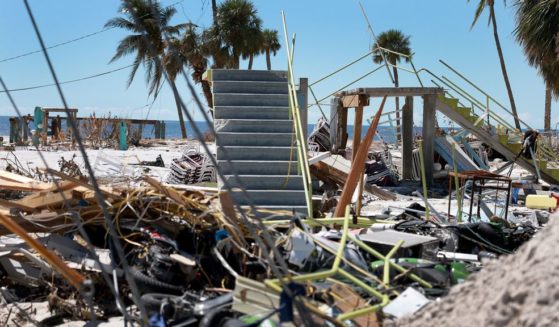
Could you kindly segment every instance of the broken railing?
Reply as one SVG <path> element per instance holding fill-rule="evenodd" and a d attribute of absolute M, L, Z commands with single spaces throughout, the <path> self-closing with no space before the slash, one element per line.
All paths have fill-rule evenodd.
<path fill-rule="evenodd" d="M 294 47 L 290 47 L 288 37 L 285 15 L 282 10 L 282 17 L 288 63 L 288 79 L 290 112 L 293 120 L 297 147 L 297 160 L 301 174 L 302 174 L 308 213 L 308 217 L 313 217 L 312 200 L 312 184 L 310 172 L 307 155 L 307 143 L 304 134 L 297 96 L 297 92 L 294 80 L 293 70 L 292 66 L 293 54 L 292 50 Z"/>

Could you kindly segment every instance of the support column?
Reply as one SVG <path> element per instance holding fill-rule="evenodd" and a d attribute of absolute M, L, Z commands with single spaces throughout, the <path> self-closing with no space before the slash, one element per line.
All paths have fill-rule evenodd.
<path fill-rule="evenodd" d="M 356 152 L 357 153 L 359 146 L 361 142 L 362 124 L 363 114 L 363 108 L 364 107 L 360 106 L 355 108 L 354 129 L 353 141 L 352 148 L 352 162 L 355 157 Z"/>
<path fill-rule="evenodd" d="M 436 115 L 435 117 L 436 109 L 436 99 L 437 95 L 426 95 L 422 97 L 424 101 L 423 116 L 423 126 L 422 130 L 423 146 L 423 153 L 425 164 L 425 174 L 427 186 L 431 186 L 433 183 L 433 171 L 434 149 L 434 140 L 436 128 Z"/>
<path fill-rule="evenodd" d="M 403 108 L 402 117 L 402 131 L 401 129 L 402 137 L 402 178 L 405 180 L 409 180 L 413 179 L 413 141 L 414 137 L 413 126 L 413 96 L 407 96 L 405 99 L 405 103 Z"/>
<path fill-rule="evenodd" d="M 301 123 L 305 141 L 308 137 L 308 78 L 299 78 L 299 89 L 297 92 L 299 108 L 301 119 Z"/>
<path fill-rule="evenodd" d="M 340 142 L 339 140 L 341 136 L 338 133 L 340 129 L 339 127 L 340 123 L 340 116 L 342 108 L 341 107 L 341 100 L 338 96 L 331 99 L 330 108 L 330 137 L 331 149 L 332 153 L 336 154 L 339 148 L 338 147 Z"/>

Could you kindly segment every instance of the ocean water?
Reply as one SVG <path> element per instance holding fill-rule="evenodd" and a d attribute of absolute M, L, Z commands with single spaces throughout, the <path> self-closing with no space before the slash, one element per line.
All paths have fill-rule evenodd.
<path fill-rule="evenodd" d="M 166 128 L 166 138 L 170 139 L 175 138 L 181 138 L 181 133 L 179 123 L 178 121 L 165 120 Z M 396 139 L 394 127 L 386 126 L 379 126 L 377 130 L 381 137 L 388 143 L 394 143 Z M 0 136 L 9 136 L 9 116 L 0 116 Z M 144 138 L 154 138 L 154 129 L 150 126 L 144 127 L 143 134 Z M 194 122 L 202 134 L 202 135 L 208 132 L 209 128 L 206 122 Z M 186 125 L 188 138 L 196 139 L 192 124 L 193 123 L 187 122 Z M 348 124 L 348 132 L 349 138 L 353 138 L 353 126 Z M 313 131 L 315 124 L 308 124 L 308 131 L 309 135 Z M 362 138 L 366 135 L 367 128 L 366 122 L 362 130 Z M 416 128 L 416 133 L 421 133 L 421 127 Z M 33 123 L 31 123 L 29 128 L 34 129 Z M 62 121 L 63 128 L 65 128 L 65 120 Z"/>

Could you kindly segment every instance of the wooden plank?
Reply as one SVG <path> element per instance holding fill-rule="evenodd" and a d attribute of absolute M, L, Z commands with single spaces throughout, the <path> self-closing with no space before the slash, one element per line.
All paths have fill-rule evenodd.
<path fill-rule="evenodd" d="M 322 161 L 314 164 L 310 166 L 311 174 L 323 181 L 333 183 L 338 185 L 343 188 L 348 176 L 348 172 L 344 171 L 342 166 L 334 167 Z M 391 192 L 378 187 L 378 186 L 364 183 L 364 191 L 378 197 L 383 200 L 396 200 L 397 196 Z"/>
<path fill-rule="evenodd" d="M 354 94 L 356 95 L 351 95 L 343 96 L 342 99 L 342 106 L 345 108 L 355 108 L 359 107 L 368 106 L 369 104 L 369 96 L 365 95 L 360 95 Z"/>
<path fill-rule="evenodd" d="M 365 300 L 349 286 L 344 284 L 334 283 L 330 289 L 330 291 L 338 301 L 335 304 L 336 307 L 340 309 L 344 313 L 348 313 L 367 306 L 368 302 Z M 379 326 L 377 317 L 375 313 L 372 313 L 352 319 L 352 320 L 357 326 L 364 327 L 374 327 Z"/>
<path fill-rule="evenodd" d="M 177 203 L 181 205 L 186 206 L 186 203 L 182 195 L 174 189 L 167 187 L 164 186 L 156 180 L 148 176 L 144 176 L 141 178 L 157 190 L 163 194 L 164 194 L 173 200 Z"/>
<path fill-rule="evenodd" d="M 346 207 L 350 202 L 360 176 L 364 168 L 366 158 L 367 160 L 368 151 L 380 119 L 387 98 L 385 95 L 375 117 L 367 132 L 362 145 L 358 151 L 352 164 L 352 168 L 345 184 L 340 198 L 338 204 L 334 213 L 334 217 L 342 217 Z"/>
<path fill-rule="evenodd" d="M 3 199 L 0 198 L 0 205 L 6 208 L 16 208 L 23 211 L 30 213 L 34 212 L 35 210 L 35 208 L 30 207 L 22 203 L 18 203 L 13 201 L 10 201 Z"/>
<path fill-rule="evenodd" d="M 4 180 L 0 180 L 0 189 L 4 190 L 21 191 L 43 191 L 48 188 L 50 188 L 50 184 L 39 183 L 37 182 L 32 184 L 30 183 L 23 183 Z"/>
<path fill-rule="evenodd" d="M 0 170 L 0 179 L 2 179 L 14 182 L 25 183 L 36 183 L 37 181 L 31 178 L 17 174 L 2 170 L 1 172 Z"/>
<path fill-rule="evenodd" d="M 31 247 L 36 251 L 52 266 L 63 276 L 66 278 L 69 283 L 79 290 L 86 279 L 76 271 L 68 267 L 62 259 L 50 250 L 29 235 L 24 228 L 15 221 L 9 217 L 4 215 L 0 215 L 0 224 L 22 239 Z"/>
<path fill-rule="evenodd" d="M 37 197 L 34 195 L 15 201 L 17 204 L 21 204 L 26 206 L 30 208 L 39 209 L 47 207 L 57 207 L 63 204 L 65 200 L 73 200 L 73 191 L 71 190 L 57 193 L 52 193 L 45 195 Z"/>
<path fill-rule="evenodd" d="M 372 88 L 359 88 L 351 90 L 344 91 L 335 95 L 338 96 L 363 95 L 375 97 L 394 97 L 413 96 L 436 95 L 443 94 L 444 92 L 443 88 L 431 87 L 376 87 Z"/>
<path fill-rule="evenodd" d="M 78 185 L 89 189 L 93 191 L 95 191 L 94 187 L 90 184 L 76 178 L 60 172 L 49 168 L 43 170 L 50 174 L 58 177 L 70 182 L 74 183 Z M 117 193 L 111 191 L 105 188 L 101 187 L 100 186 L 100 190 L 102 194 L 108 197 L 119 199 L 117 198 L 121 198 L 121 195 Z"/>

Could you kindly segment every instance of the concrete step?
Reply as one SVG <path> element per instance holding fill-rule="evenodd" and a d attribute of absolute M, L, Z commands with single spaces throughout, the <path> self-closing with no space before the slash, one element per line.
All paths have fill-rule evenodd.
<path fill-rule="evenodd" d="M 211 74 L 211 80 L 214 81 L 266 81 L 287 82 L 287 72 L 285 71 L 252 70 L 240 70 L 218 69 L 212 69 Z"/>
<path fill-rule="evenodd" d="M 301 190 L 247 190 L 244 192 L 240 190 L 238 191 L 234 191 L 230 193 L 232 200 L 239 205 L 251 205 L 251 201 L 253 205 L 280 205 L 284 206 L 289 205 L 306 205 L 305 192 Z"/>
<path fill-rule="evenodd" d="M 289 98 L 288 94 L 254 94 L 232 93 L 214 93 L 213 98 L 215 106 L 270 106 L 289 107 Z"/>
<path fill-rule="evenodd" d="M 264 81 L 214 81 L 212 84 L 212 90 L 214 94 L 221 93 L 232 93 L 255 94 L 288 94 L 288 82 Z"/>
<path fill-rule="evenodd" d="M 252 190 L 304 190 L 303 180 L 301 175 L 289 175 L 291 176 L 283 175 L 238 175 L 238 179 L 235 175 L 225 175 L 225 179 L 228 183 L 229 187 L 234 188 L 242 188 Z"/>
<path fill-rule="evenodd" d="M 217 132 L 227 132 L 250 133 L 293 133 L 294 131 L 293 120 L 271 120 L 249 119 L 214 119 L 214 127 Z"/>
<path fill-rule="evenodd" d="M 215 106 L 214 109 L 215 115 L 214 119 L 249 119 L 272 120 L 280 119 L 281 120 L 287 120 L 290 116 L 290 108 L 287 106 L 280 107 L 260 106 Z"/>
<path fill-rule="evenodd" d="M 281 147 L 259 146 L 217 146 L 217 160 L 258 160 L 263 161 L 272 160 L 279 161 L 283 160 L 288 161 L 297 159 L 297 149 L 294 147 Z"/>
<path fill-rule="evenodd" d="M 291 206 L 269 205 L 264 206 L 260 205 L 255 206 L 256 213 L 252 211 L 250 206 L 245 205 L 240 207 L 250 215 L 260 219 L 279 220 L 287 220 L 291 219 L 294 215 L 294 213 L 298 213 L 303 214 L 306 218 L 307 214 L 307 206 Z"/>
<path fill-rule="evenodd" d="M 246 133 L 224 132 L 218 132 L 216 135 L 216 144 L 220 146 L 287 146 L 291 146 L 295 141 L 295 136 L 291 133 Z"/>
<path fill-rule="evenodd" d="M 257 161 L 235 160 L 226 161 L 218 160 L 218 164 L 223 175 L 235 175 L 233 174 L 242 175 L 296 175 L 298 162 L 296 161 Z"/>

